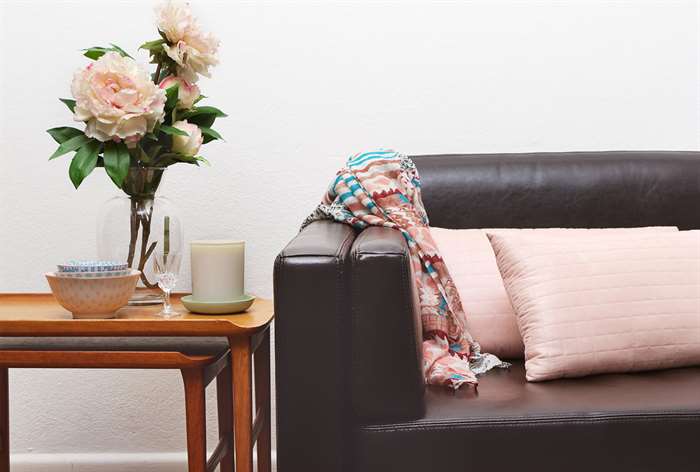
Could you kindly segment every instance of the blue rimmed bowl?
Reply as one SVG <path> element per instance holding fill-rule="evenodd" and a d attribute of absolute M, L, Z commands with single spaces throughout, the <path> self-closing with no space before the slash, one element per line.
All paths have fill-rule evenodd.
<path fill-rule="evenodd" d="M 111 318 L 115 316 L 117 310 L 127 304 L 135 289 L 141 272 L 132 269 L 127 275 L 95 278 L 82 278 L 62 277 L 53 272 L 45 274 L 54 296 L 61 306 L 72 313 L 74 319 Z"/>
<path fill-rule="evenodd" d="M 128 267 L 126 263 L 122 263 L 114 261 L 103 261 L 81 260 L 67 261 L 66 263 L 57 265 L 58 273 L 93 273 L 110 272 L 127 271 Z"/>

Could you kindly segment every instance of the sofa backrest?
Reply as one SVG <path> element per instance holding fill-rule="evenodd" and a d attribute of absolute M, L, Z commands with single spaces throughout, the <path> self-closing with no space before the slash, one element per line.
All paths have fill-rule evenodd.
<path fill-rule="evenodd" d="M 591 227 L 677 226 L 681 229 L 700 229 L 700 152 L 636 151 L 588 152 L 497 154 L 431 155 L 413 157 L 421 176 L 423 200 L 432 226 L 451 228 Z"/>

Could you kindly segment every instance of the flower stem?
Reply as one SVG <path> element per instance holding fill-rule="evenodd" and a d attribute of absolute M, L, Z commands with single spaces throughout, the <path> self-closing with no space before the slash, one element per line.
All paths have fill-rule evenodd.
<path fill-rule="evenodd" d="M 148 260 L 156 246 L 157 242 L 154 242 L 148 247 L 151 229 L 151 222 L 154 202 L 150 202 L 150 207 L 147 215 L 143 214 L 139 215 L 141 224 L 141 249 L 138 270 L 141 271 L 141 280 L 144 285 L 149 288 L 153 288 L 157 285 L 148 281 L 144 270 Z"/>
<path fill-rule="evenodd" d="M 160 81 L 160 77 L 162 65 L 162 63 L 160 60 L 157 64 L 157 67 L 154 76 L 154 82 L 157 86 L 158 85 Z"/>
<path fill-rule="evenodd" d="M 130 225 L 130 240 L 127 261 L 128 267 L 133 267 L 133 263 L 135 254 L 136 244 L 138 236 L 139 228 L 139 223 L 137 211 L 137 204 L 136 200 L 132 198 L 130 202 L 131 206 Z"/>

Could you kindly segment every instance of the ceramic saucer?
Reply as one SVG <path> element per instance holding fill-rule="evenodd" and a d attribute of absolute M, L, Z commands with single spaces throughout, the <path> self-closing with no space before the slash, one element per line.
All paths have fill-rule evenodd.
<path fill-rule="evenodd" d="M 254 296 L 247 294 L 237 299 L 228 301 L 209 302 L 207 301 L 199 301 L 192 298 L 192 295 L 183 296 L 181 299 L 182 304 L 191 312 L 199 314 L 210 314 L 214 315 L 219 314 L 233 314 L 242 312 L 246 310 L 252 305 L 255 300 Z"/>

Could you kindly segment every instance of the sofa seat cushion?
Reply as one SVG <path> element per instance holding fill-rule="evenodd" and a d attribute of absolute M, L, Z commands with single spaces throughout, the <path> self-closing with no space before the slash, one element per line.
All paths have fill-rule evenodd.
<path fill-rule="evenodd" d="M 526 382 L 523 362 L 516 362 L 510 369 L 493 371 L 481 377 L 478 389 L 464 388 L 455 392 L 429 387 L 426 395 L 427 411 L 425 417 L 417 421 L 361 426 L 356 431 L 357 454 L 353 470 L 361 471 L 399 470 L 403 472 L 433 470 L 467 471 L 478 470 L 493 472 L 520 470 L 535 470 L 542 472 L 613 470 L 620 472 L 633 471 L 694 470 L 700 460 L 697 443 L 700 432 L 700 366 L 639 373 L 601 375 L 578 379 L 564 379 L 535 384 Z"/>

